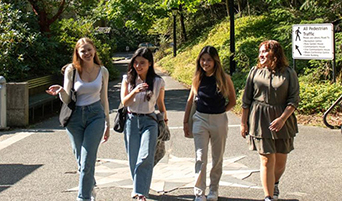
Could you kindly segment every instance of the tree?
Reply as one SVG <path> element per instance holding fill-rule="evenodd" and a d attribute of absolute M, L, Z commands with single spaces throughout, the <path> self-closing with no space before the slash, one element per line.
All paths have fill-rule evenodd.
<path fill-rule="evenodd" d="M 46 34 L 49 36 L 51 31 L 50 28 L 51 24 L 52 24 L 61 17 L 62 14 L 69 8 L 71 8 L 69 12 L 71 16 L 74 15 L 88 15 L 93 9 L 93 8 L 97 6 L 99 2 L 98 0 L 42 0 L 27 0 L 30 4 L 34 13 L 37 15 L 41 33 Z"/>
<path fill-rule="evenodd" d="M 68 5 L 71 1 L 62 0 L 58 1 L 35 0 L 28 0 L 31 5 L 34 12 L 38 17 L 38 21 L 40 28 L 41 33 L 49 35 L 50 31 L 50 25 L 55 22 L 58 18 L 65 10 Z M 53 10 L 49 10 L 49 8 L 55 8 L 52 6 L 57 6 L 57 10 L 54 15 L 53 13 L 52 15 Z"/>

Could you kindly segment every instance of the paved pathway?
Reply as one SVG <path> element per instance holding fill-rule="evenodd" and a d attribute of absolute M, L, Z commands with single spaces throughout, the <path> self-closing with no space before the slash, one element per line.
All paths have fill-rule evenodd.
<path fill-rule="evenodd" d="M 177 189 L 186 188 L 192 189 L 194 181 L 194 158 L 181 158 L 168 154 L 154 168 L 153 178 L 151 186 L 151 190 L 160 193 L 166 193 Z M 98 159 L 98 163 L 96 169 L 96 179 L 98 188 L 109 187 L 132 188 L 132 182 L 127 160 L 109 159 Z M 244 180 L 244 179 L 248 177 L 254 172 L 258 172 L 258 169 L 251 169 L 240 163 L 237 162 L 245 157 L 243 155 L 238 157 L 225 159 L 223 163 L 223 174 L 220 182 L 220 186 L 224 186 L 248 188 L 262 188 L 255 184 Z M 77 187 L 67 190 L 69 191 L 76 191 Z M 211 162 L 209 162 L 207 166 L 211 167 Z M 209 175 L 210 168 L 207 171 L 207 175 Z M 206 181 L 209 185 L 209 180 Z"/>

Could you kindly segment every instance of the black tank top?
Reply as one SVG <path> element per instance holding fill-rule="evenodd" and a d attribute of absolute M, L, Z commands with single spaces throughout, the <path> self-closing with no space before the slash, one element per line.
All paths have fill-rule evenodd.
<path fill-rule="evenodd" d="M 219 114 L 225 112 L 225 99 L 222 94 L 218 92 L 216 84 L 216 78 L 213 76 L 209 76 L 211 77 L 204 76 L 201 81 L 200 85 L 198 89 L 197 100 L 197 106 L 196 110 L 202 113 L 213 114 Z"/>

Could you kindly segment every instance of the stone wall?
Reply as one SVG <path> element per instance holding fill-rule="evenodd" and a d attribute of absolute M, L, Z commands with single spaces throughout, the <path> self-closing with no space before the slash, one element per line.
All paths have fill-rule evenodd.
<path fill-rule="evenodd" d="M 5 85 L 7 85 L 7 126 L 12 127 L 25 127 L 29 125 L 29 96 L 28 83 L 26 82 L 9 82 Z"/>

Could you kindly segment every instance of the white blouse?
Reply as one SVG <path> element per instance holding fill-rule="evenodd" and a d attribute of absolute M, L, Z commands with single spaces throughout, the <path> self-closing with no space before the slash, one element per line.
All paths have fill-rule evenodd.
<path fill-rule="evenodd" d="M 156 102 L 159 96 L 160 90 L 161 89 L 165 87 L 165 81 L 160 77 L 155 77 L 154 82 L 153 89 L 153 93 L 150 100 L 148 102 L 145 97 L 145 96 L 147 92 L 145 91 L 137 93 L 134 98 L 132 103 L 127 107 L 129 112 L 143 114 L 147 114 L 151 113 L 155 111 L 155 108 Z M 142 81 L 138 75 L 136 81 L 136 86 L 143 82 L 143 79 Z M 122 85 L 124 82 L 128 83 L 127 79 L 127 75 L 123 75 Z M 131 92 L 131 86 L 132 85 L 128 84 L 128 92 Z"/>

